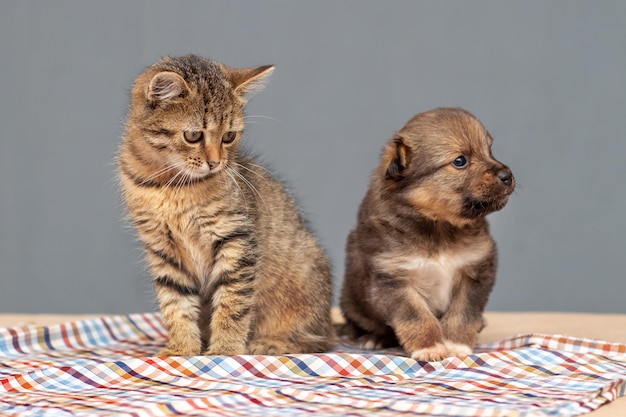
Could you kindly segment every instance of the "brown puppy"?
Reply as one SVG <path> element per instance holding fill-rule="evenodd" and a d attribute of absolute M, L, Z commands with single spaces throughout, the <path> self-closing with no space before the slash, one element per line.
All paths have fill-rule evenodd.
<path fill-rule="evenodd" d="M 489 232 L 486 215 L 503 208 L 516 184 L 510 168 L 495 159 L 491 152 L 492 138 L 481 123 L 467 111 L 456 108 L 441 108 L 416 115 L 388 141 L 382 152 L 382 163 L 374 172 L 369 189 L 359 209 L 357 225 L 348 237 L 346 267 L 340 305 L 346 320 L 345 331 L 360 342 L 365 349 L 401 345 L 411 357 L 418 360 L 435 361 L 451 356 L 471 354 L 478 333 L 484 325 L 482 314 L 495 280 L 497 258 L 495 243 Z"/>

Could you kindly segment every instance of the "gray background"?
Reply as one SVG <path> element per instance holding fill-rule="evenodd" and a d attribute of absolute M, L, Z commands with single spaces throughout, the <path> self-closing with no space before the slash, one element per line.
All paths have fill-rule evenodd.
<path fill-rule="evenodd" d="M 464 106 L 480 118 L 495 138 L 494 154 L 513 168 L 520 187 L 503 211 L 491 216 L 492 230 L 500 249 L 499 279 L 489 304 L 490 310 L 548 310 L 626 313 L 626 223 L 624 219 L 626 164 L 625 112 L 626 108 L 626 2 L 589 1 L 441 2 L 392 1 L 185 1 L 30 2 L 0 1 L 0 312 L 123 313 L 154 310 L 151 284 L 133 233 L 123 219 L 124 211 L 116 188 L 114 157 L 123 129 L 130 84 L 144 68 L 162 56 L 198 53 L 234 66 L 277 65 L 267 89 L 255 96 L 247 109 L 251 119 L 245 140 L 292 188 L 333 261 L 337 290 L 342 276 L 344 243 L 383 143 L 414 114 L 439 106 Z"/>

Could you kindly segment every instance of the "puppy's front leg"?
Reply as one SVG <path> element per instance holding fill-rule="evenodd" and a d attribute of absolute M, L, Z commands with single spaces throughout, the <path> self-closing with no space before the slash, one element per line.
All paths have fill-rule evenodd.
<path fill-rule="evenodd" d="M 495 281 L 495 260 L 489 260 L 473 270 L 464 271 L 454 291 L 450 306 L 441 319 L 441 324 L 446 344 L 451 352 L 456 356 L 465 356 L 472 353 L 478 334 L 484 326 L 483 312 L 489 296 Z"/>
<path fill-rule="evenodd" d="M 448 349 L 444 342 L 442 329 L 437 319 L 430 311 L 426 302 L 418 292 L 411 288 L 395 289 L 393 296 L 388 298 L 391 302 L 387 305 L 387 322 L 393 329 L 403 349 L 414 359 L 424 361 L 437 361 L 450 356 Z"/>

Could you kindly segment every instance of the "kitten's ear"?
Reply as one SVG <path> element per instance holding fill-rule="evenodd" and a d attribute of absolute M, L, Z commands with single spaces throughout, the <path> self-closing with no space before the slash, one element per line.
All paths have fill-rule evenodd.
<path fill-rule="evenodd" d="M 403 172 L 407 167 L 410 159 L 410 150 L 404 142 L 404 140 L 400 135 L 396 134 L 390 143 L 386 148 L 383 155 L 383 160 L 386 167 L 386 178 L 391 180 L 398 181 L 404 177 Z"/>
<path fill-rule="evenodd" d="M 275 69 L 273 65 L 260 66 L 260 67 L 240 69 L 223 66 L 224 73 L 235 91 L 241 96 L 259 91 L 263 89 L 269 77 Z"/>
<path fill-rule="evenodd" d="M 146 94 L 149 101 L 164 101 L 176 98 L 182 95 L 186 95 L 189 91 L 187 84 L 181 76 L 174 72 L 164 71 L 155 75 L 150 82 Z"/>

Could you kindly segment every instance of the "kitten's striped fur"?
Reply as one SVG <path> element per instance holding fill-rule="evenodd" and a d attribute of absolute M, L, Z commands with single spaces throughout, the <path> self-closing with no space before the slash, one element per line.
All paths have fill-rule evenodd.
<path fill-rule="evenodd" d="M 163 319 L 169 334 L 169 343 L 162 355 L 231 354 L 274 354 L 325 351 L 333 340 L 330 316 L 331 291 L 330 268 L 325 254 L 303 222 L 291 198 L 271 175 L 237 149 L 244 127 L 244 95 L 259 88 L 274 68 L 270 66 L 238 70 L 194 55 L 175 58 L 164 58 L 147 69 L 135 82 L 126 132 L 118 157 L 121 185 L 130 216 L 144 245 Z"/>

